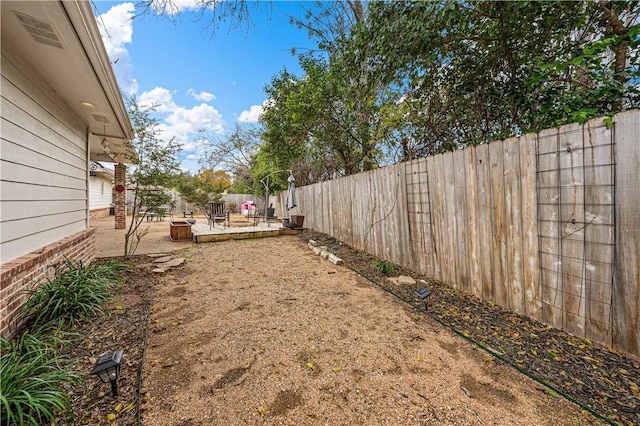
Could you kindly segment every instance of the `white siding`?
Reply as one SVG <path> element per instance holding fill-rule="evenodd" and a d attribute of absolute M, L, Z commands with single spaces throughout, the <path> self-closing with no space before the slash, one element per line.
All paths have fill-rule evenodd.
<path fill-rule="evenodd" d="M 2 74 L 1 89 L 2 115 L 0 145 L 0 241 L 1 245 L 0 262 L 4 263 L 85 229 L 87 225 L 87 152 L 86 131 L 79 119 L 69 113 L 69 109 L 30 67 L 2 49 Z"/>
<path fill-rule="evenodd" d="M 89 192 L 90 196 L 89 201 L 90 210 L 102 209 L 110 207 L 112 200 L 112 188 L 111 177 L 103 173 L 100 173 L 96 176 L 91 176 L 90 181 Z"/>

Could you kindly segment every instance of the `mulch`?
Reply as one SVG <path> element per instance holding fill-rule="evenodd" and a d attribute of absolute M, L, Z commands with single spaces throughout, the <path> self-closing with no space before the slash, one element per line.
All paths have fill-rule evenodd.
<path fill-rule="evenodd" d="M 489 362 L 505 363 L 547 386 L 549 394 L 563 396 L 577 403 L 584 409 L 609 424 L 630 426 L 640 424 L 640 360 L 633 358 L 551 327 L 465 293 L 442 283 L 393 264 L 394 276 L 402 275 L 412 277 L 417 283 L 413 285 L 398 284 L 388 279 L 374 256 L 353 248 L 329 236 L 307 230 L 300 238 L 315 240 L 319 246 L 324 246 L 344 261 L 345 265 L 375 284 L 418 309 L 425 309 L 425 305 L 414 293 L 420 287 L 428 287 L 432 292 L 428 299 L 427 313 L 436 320 L 456 333 L 486 350 Z"/>
<path fill-rule="evenodd" d="M 377 258 L 340 242 L 329 236 L 311 231 L 303 231 L 299 236 L 305 242 L 310 238 L 327 247 L 350 268 L 379 287 L 418 309 L 424 310 L 425 306 L 413 293 L 420 287 L 427 287 L 433 291 L 429 299 L 427 314 L 459 335 L 487 350 L 487 362 L 504 363 L 546 385 L 550 394 L 568 398 L 608 424 L 629 426 L 640 424 L 640 361 L 514 313 L 394 264 L 394 275 L 411 276 L 417 283 L 412 285 L 390 282 L 377 265 Z M 73 331 L 79 334 L 76 342 L 67 349 L 69 357 L 79 361 L 76 368 L 87 380 L 72 391 L 73 415 L 59 419 L 59 424 L 80 425 L 139 425 L 142 419 L 140 407 L 145 401 L 145 395 L 140 392 L 149 315 L 151 311 L 155 279 L 152 274 L 134 266 L 151 261 L 147 256 L 134 256 L 127 259 L 109 258 L 129 263 L 132 267 L 125 284 L 118 290 L 113 302 L 107 307 L 107 315 L 97 320 L 80 324 Z M 124 349 L 125 353 L 117 397 L 112 397 L 109 385 L 87 375 L 95 360 L 103 351 Z"/>

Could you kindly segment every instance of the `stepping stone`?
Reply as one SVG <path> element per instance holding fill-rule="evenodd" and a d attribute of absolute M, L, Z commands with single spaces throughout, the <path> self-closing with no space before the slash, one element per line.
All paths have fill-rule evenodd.
<path fill-rule="evenodd" d="M 176 258 L 166 262 L 165 261 L 162 265 L 158 265 L 165 269 L 182 265 L 185 261 L 185 259 L 183 258 Z"/>
<path fill-rule="evenodd" d="M 173 256 L 163 256 L 165 257 L 161 257 L 154 259 L 154 263 L 164 263 L 169 261 L 173 259 Z"/>

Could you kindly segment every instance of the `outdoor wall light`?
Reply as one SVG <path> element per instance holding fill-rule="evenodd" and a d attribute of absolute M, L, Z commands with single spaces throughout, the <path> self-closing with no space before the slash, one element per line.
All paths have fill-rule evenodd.
<path fill-rule="evenodd" d="M 424 302 L 425 306 L 425 310 L 427 310 L 428 306 L 428 299 L 431 294 L 432 294 L 432 290 L 428 289 L 424 287 L 421 287 L 416 290 L 414 294 L 418 297 Z"/>
<path fill-rule="evenodd" d="M 111 382 L 112 393 L 114 397 L 118 396 L 118 390 L 117 381 L 120 371 L 120 365 L 124 350 L 118 350 L 120 351 L 107 352 L 103 353 L 96 362 L 90 374 L 93 375 L 98 375 L 102 382 L 104 383 Z"/>

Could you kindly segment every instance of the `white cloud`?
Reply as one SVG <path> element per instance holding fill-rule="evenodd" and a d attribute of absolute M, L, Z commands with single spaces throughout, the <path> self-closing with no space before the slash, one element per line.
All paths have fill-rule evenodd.
<path fill-rule="evenodd" d="M 155 13 L 164 13 L 173 16 L 186 10 L 190 10 L 194 11 L 200 9 L 202 6 L 202 0 L 173 0 L 170 2 L 153 2 Z"/>
<path fill-rule="evenodd" d="M 263 108 L 264 102 L 263 105 L 252 105 L 249 110 L 245 110 L 241 112 L 237 120 L 238 122 L 251 123 L 258 123 L 259 119 L 263 112 Z"/>
<path fill-rule="evenodd" d="M 206 144 L 202 142 L 202 138 L 209 134 L 220 134 L 224 133 L 225 122 L 221 113 L 212 106 L 205 103 L 189 108 L 177 104 L 173 97 L 175 92 L 162 87 L 156 87 L 150 91 L 142 93 L 137 99 L 140 106 L 147 106 L 156 105 L 155 112 L 160 123 L 158 129 L 162 139 L 168 141 L 172 139 L 181 146 L 182 151 L 179 157 L 185 167 L 194 171 L 197 166 L 197 161 L 201 156 Z"/>
<path fill-rule="evenodd" d="M 211 93 L 203 91 L 201 91 L 198 93 L 193 89 L 188 89 L 187 93 L 195 99 L 201 101 L 208 102 L 212 101 L 216 99 L 215 95 Z"/>
<path fill-rule="evenodd" d="M 100 31 L 107 53 L 112 63 L 112 67 L 116 76 L 119 85 L 122 90 L 129 94 L 136 94 L 138 86 L 137 81 L 131 75 L 133 69 L 126 44 L 131 44 L 133 35 L 133 18 L 135 14 L 135 7 L 133 3 L 123 3 L 112 7 L 108 12 L 97 17 Z"/>
<path fill-rule="evenodd" d="M 165 88 L 159 87 L 155 87 L 151 90 L 143 93 L 138 97 L 138 105 L 145 107 L 155 106 L 155 111 L 161 113 L 170 113 L 178 108 L 173 99 L 173 94 L 175 91 L 172 92 Z"/>
<path fill-rule="evenodd" d="M 213 107 L 207 104 L 203 103 L 199 105 L 189 109 L 182 107 L 178 107 L 164 120 L 176 134 L 185 135 L 193 133 L 208 133 L 223 134 L 225 123 L 220 113 Z"/>

